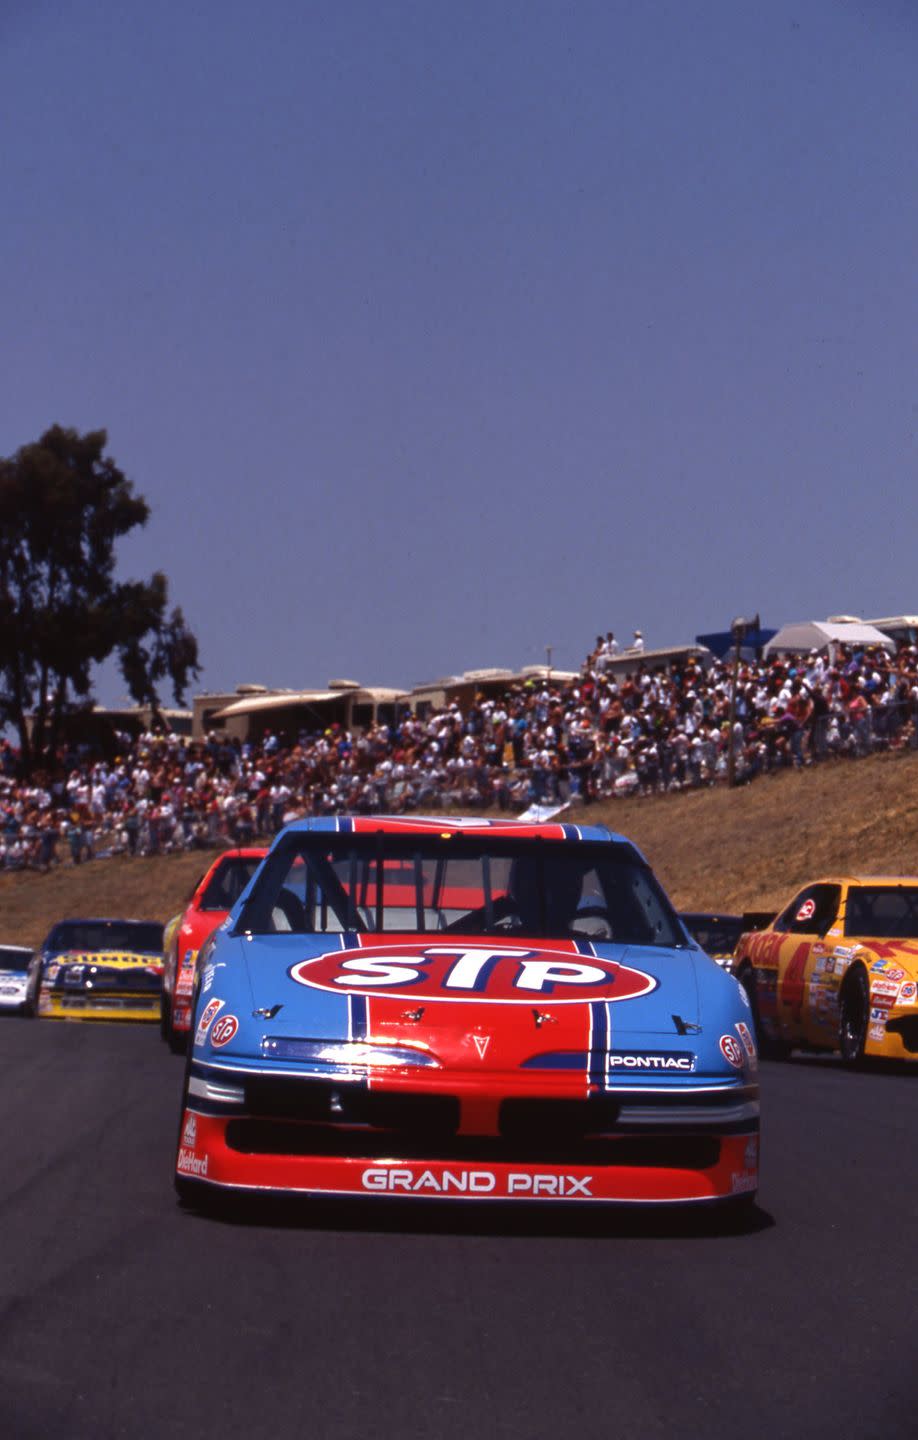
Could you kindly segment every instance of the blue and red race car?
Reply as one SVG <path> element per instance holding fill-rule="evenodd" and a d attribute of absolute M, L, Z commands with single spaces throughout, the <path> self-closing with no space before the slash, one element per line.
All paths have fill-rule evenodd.
<path fill-rule="evenodd" d="M 303 820 L 282 831 L 250 887 L 199 955 L 175 1172 L 179 1195 L 190 1202 L 221 1189 L 344 1195 L 588 1202 L 750 1202 L 758 1184 L 759 1090 L 750 1009 L 741 988 L 693 943 L 636 847 L 602 827 L 394 817 Z"/>

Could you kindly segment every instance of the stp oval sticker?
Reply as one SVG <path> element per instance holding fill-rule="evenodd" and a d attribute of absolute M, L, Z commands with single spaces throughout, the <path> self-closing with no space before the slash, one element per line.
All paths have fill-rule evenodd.
<path fill-rule="evenodd" d="M 221 1048 L 230 1042 L 238 1031 L 238 1020 L 234 1015 L 228 1014 L 215 1021 L 210 1032 L 210 1043 L 213 1048 Z"/>
<path fill-rule="evenodd" d="M 569 950 L 502 945 L 407 942 L 332 952 L 299 962 L 288 971 L 295 982 L 329 992 L 458 1002 L 479 999 L 494 1003 L 531 1005 L 534 999 L 550 997 L 553 1004 L 628 1000 L 651 993 L 659 984 L 654 977 L 632 967 Z"/>
<path fill-rule="evenodd" d="M 720 1038 L 719 1044 L 722 1054 L 731 1066 L 739 1070 L 743 1068 L 744 1063 L 743 1050 L 738 1040 L 733 1035 L 725 1035 Z"/>

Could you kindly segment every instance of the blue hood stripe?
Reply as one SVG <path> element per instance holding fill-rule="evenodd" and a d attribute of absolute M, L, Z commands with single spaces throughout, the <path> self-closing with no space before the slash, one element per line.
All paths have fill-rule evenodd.
<path fill-rule="evenodd" d="M 586 1076 L 588 1091 L 605 1088 L 606 1054 L 609 1042 L 610 1024 L 610 1010 L 607 1002 L 592 1002 L 590 1006 L 590 1025 L 586 1065 Z M 576 940 L 576 952 L 585 957 L 596 958 L 596 951 L 592 942 L 585 940 Z"/>
<path fill-rule="evenodd" d="M 361 1040 L 366 1038 L 367 1032 L 367 997 L 350 993 L 347 997 L 348 1009 L 348 1037 L 352 1040 Z"/>

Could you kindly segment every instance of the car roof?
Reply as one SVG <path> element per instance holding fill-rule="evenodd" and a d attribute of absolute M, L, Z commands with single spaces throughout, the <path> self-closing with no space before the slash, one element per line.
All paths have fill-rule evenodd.
<path fill-rule="evenodd" d="M 255 847 L 233 847 L 220 851 L 213 859 L 202 876 L 201 881 L 195 886 L 196 891 L 212 874 L 221 865 L 228 860 L 243 859 L 263 859 L 268 853 L 270 847 L 266 845 Z"/>
<path fill-rule="evenodd" d="M 801 890 L 819 884 L 834 884 L 848 886 L 899 886 L 907 888 L 913 888 L 918 887 L 918 877 L 914 876 L 861 875 L 857 876 L 847 875 L 830 875 L 813 880 L 798 888 L 797 893 Z"/>
<path fill-rule="evenodd" d="M 164 923 L 152 917 L 145 918 L 131 917 L 118 917 L 108 916 L 102 917 L 80 916 L 69 916 L 56 920 L 50 929 L 54 929 L 61 925 L 68 924 L 93 924 L 97 925 L 118 924 L 145 925 L 160 925 Z"/>
<path fill-rule="evenodd" d="M 313 817 L 292 822 L 283 833 L 331 832 L 361 834 L 389 833 L 394 834 L 479 834 L 510 835 L 521 838 L 603 842 L 634 845 L 627 837 L 612 832 L 604 825 L 584 826 L 558 822 L 534 822 L 503 818 L 381 815 L 377 816 L 343 816 Z"/>

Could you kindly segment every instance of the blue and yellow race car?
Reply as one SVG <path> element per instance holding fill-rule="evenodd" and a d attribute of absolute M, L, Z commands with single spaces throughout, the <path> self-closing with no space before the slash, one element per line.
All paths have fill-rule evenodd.
<path fill-rule="evenodd" d="M 41 947 L 41 980 L 38 1010 L 40 1017 L 79 1020 L 159 1020 L 163 973 L 163 924 L 151 921 L 112 919 L 66 919 L 55 924 Z"/>

